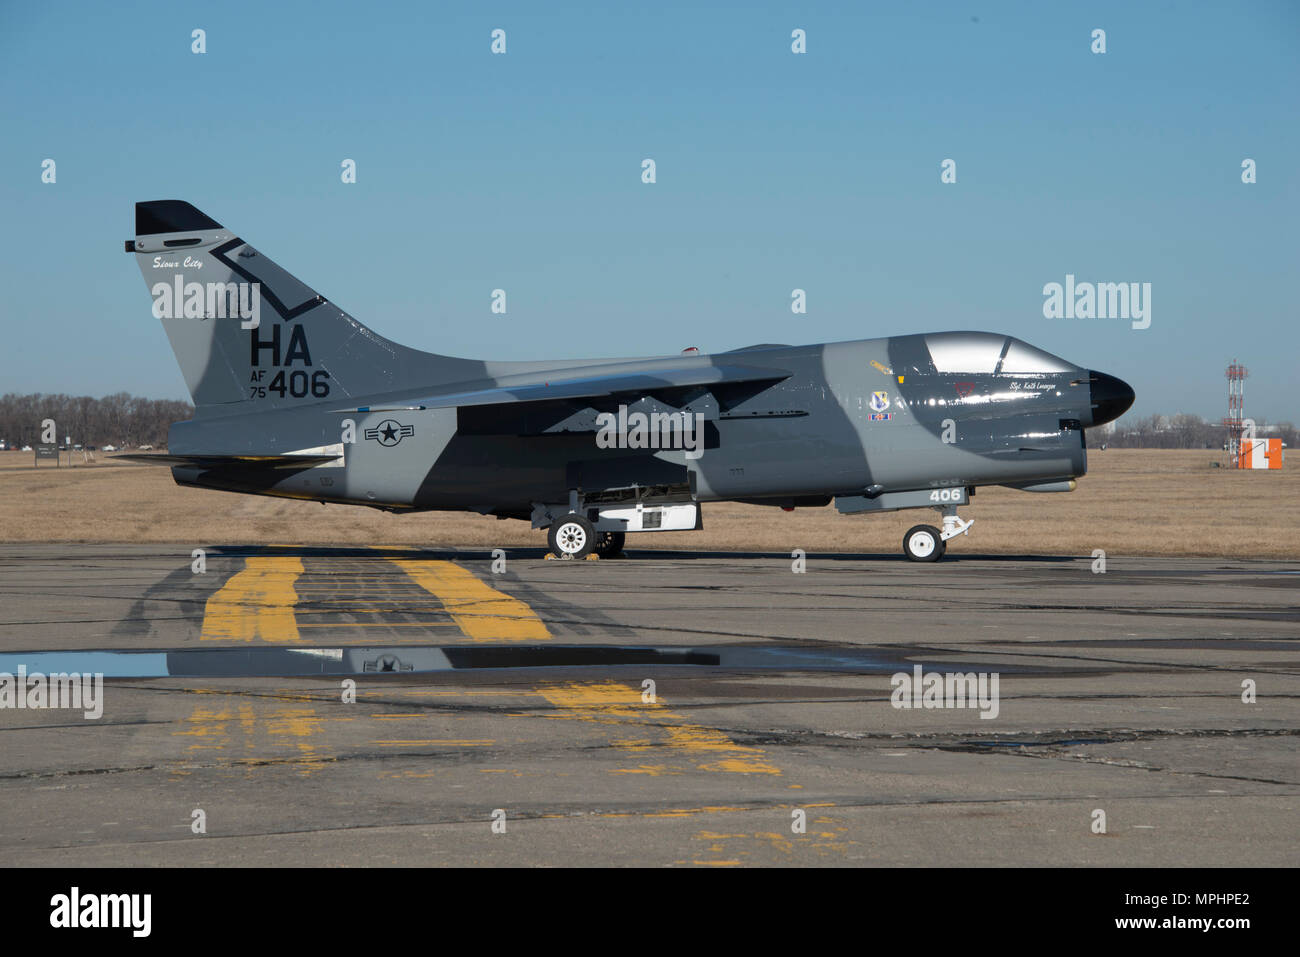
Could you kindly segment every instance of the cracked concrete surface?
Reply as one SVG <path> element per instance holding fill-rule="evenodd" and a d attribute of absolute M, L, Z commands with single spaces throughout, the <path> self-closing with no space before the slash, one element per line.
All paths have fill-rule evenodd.
<path fill-rule="evenodd" d="M 340 681 L 326 677 L 109 679 L 103 719 L 91 722 L 68 710 L 0 709 L 0 832 L 10 864 L 373 864 L 884 865 L 930 864 L 1187 866 L 1298 864 L 1300 567 L 1294 563 L 1109 556 L 1107 574 L 1092 575 L 1088 558 L 961 557 L 932 567 L 872 556 L 809 554 L 806 575 L 792 574 L 788 556 L 634 552 L 621 562 L 545 563 L 535 551 L 511 551 L 506 575 L 493 576 L 487 552 L 291 549 L 309 577 L 292 605 L 302 647 L 475 643 L 455 628 L 438 597 L 414 593 L 389 558 L 451 561 L 537 613 L 555 644 L 597 648 L 785 649 L 807 666 L 709 668 L 647 665 L 471 669 L 440 674 L 358 675 L 356 703 L 341 701 Z M 36 546 L 0 547 L 0 651 L 200 648 L 209 598 L 244 567 L 251 550 L 210 548 L 207 575 L 192 575 L 188 547 Z M 1000 674 L 998 717 L 981 720 L 979 709 L 893 707 L 891 675 L 922 670 Z M 206 812 L 207 833 L 192 832 L 193 810 Z M 807 813 L 807 832 L 791 832 L 795 809 Z M 1106 812 L 1106 833 L 1091 829 L 1097 809 Z M 496 809 L 505 811 L 505 834 L 491 829 Z M 644 681 L 654 681 L 655 701 L 643 700 Z"/>

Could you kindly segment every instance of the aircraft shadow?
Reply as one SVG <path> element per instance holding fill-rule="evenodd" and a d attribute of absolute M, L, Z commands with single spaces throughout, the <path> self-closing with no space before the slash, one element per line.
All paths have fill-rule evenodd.
<path fill-rule="evenodd" d="M 352 558 L 361 559 L 492 560 L 491 547 L 454 549 L 431 547 L 288 545 L 209 545 L 209 554 L 233 557 L 268 556 L 292 556 L 306 558 Z M 605 561 L 637 561 L 670 560 L 674 561 L 744 559 L 790 561 L 789 552 L 703 549 L 695 550 L 646 549 L 631 548 L 619 557 Z M 943 557 L 943 564 L 971 561 L 1002 563 L 1035 563 L 1039 564 L 1068 563 L 1089 558 L 1087 556 L 1012 554 L 956 553 Z M 823 562 L 908 562 L 903 555 L 895 553 L 822 552 L 808 551 L 807 558 Z M 547 548 L 527 546 L 504 548 L 510 558 L 543 560 L 547 552 Z"/>

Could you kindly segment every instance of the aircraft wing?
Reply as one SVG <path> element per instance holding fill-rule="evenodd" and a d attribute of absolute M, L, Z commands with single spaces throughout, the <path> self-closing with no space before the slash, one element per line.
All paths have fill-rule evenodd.
<path fill-rule="evenodd" d="M 338 460 L 340 456 L 332 454 L 282 454 L 260 455 L 180 455 L 139 453 L 111 456 L 112 460 L 125 460 L 139 463 L 175 467 L 190 467 L 208 469 L 226 466 L 279 468 L 305 468 Z"/>
<path fill-rule="evenodd" d="M 738 383 L 777 382 L 789 377 L 789 371 L 742 366 L 703 366 L 683 369 L 660 369 L 642 372 L 630 372 L 557 379 L 540 383 L 505 385 L 484 389 L 441 394 L 391 404 L 334 410 L 338 412 L 358 413 L 510 404 L 588 398 L 602 398 L 625 394 L 643 395 L 695 386 L 712 386 Z"/>

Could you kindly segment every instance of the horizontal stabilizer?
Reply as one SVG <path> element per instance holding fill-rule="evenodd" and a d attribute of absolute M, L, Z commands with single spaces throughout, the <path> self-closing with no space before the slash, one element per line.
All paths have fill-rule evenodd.
<path fill-rule="evenodd" d="M 740 366 L 701 366 L 697 367 L 608 374 L 517 385 L 503 385 L 492 388 L 442 394 L 406 401 L 400 404 L 335 410 L 336 412 L 361 413 L 417 408 L 432 409 L 609 397 L 624 394 L 646 395 L 694 386 L 706 387 L 736 383 L 775 382 L 788 378 L 791 374 L 787 371 Z"/>

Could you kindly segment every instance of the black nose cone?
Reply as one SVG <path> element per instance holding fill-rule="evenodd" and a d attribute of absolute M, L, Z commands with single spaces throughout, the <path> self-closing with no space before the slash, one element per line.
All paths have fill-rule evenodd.
<path fill-rule="evenodd" d="M 1097 426 L 1113 421 L 1118 418 L 1131 407 L 1135 399 L 1135 393 L 1129 385 L 1120 379 L 1097 371 L 1091 371 L 1090 376 L 1090 383 L 1092 418 L 1092 425 Z"/>

